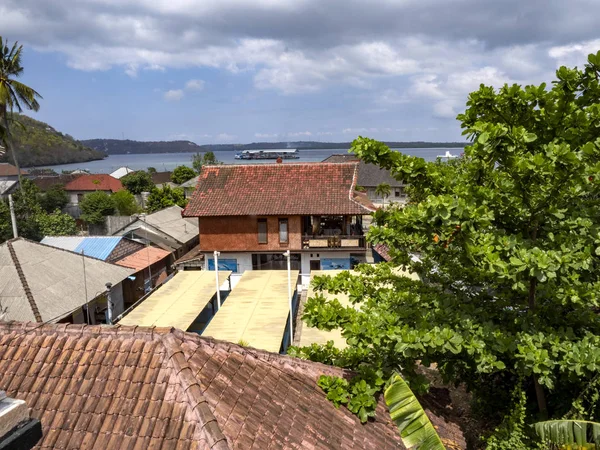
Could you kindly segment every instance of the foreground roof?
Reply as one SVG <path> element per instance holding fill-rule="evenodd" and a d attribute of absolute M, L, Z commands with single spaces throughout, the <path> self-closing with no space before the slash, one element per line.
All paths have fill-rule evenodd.
<path fill-rule="evenodd" d="M 117 179 L 107 174 L 86 174 L 78 177 L 65 185 L 64 189 L 68 191 L 107 191 L 116 192 L 123 189 L 121 182 Z"/>
<path fill-rule="evenodd" d="M 86 236 L 82 237 L 76 236 L 47 236 L 40 242 L 43 244 L 81 254 L 83 252 L 84 255 L 103 260 L 107 259 L 115 248 L 124 237 L 120 236 Z"/>
<path fill-rule="evenodd" d="M 18 186 L 18 180 L 0 180 L 0 196 L 5 195 L 7 195 L 13 192 Z"/>
<path fill-rule="evenodd" d="M 132 274 L 134 270 L 104 262 L 94 258 L 86 257 L 64 250 L 19 238 L 0 244 L 0 303 L 8 309 L 6 319 L 29 321 L 55 321 L 69 315 L 78 308 L 97 297 L 99 293 L 105 291 L 107 281 L 115 285 Z M 85 284 L 84 281 L 84 263 L 85 265 Z"/>
<path fill-rule="evenodd" d="M 44 433 L 39 448 L 59 449 L 99 448 L 112 449 L 273 449 L 277 448 L 318 449 L 356 448 L 381 450 L 403 448 L 396 430 L 382 404 L 378 407 L 375 420 L 364 425 L 345 408 L 336 409 L 315 382 L 321 374 L 343 375 L 340 369 L 204 338 L 172 329 L 107 326 L 21 324 L 0 322 L 0 389 L 6 390 L 9 396 L 25 400 L 31 409 L 31 415 L 41 421 Z M 430 415 L 442 436 L 464 444 L 459 428 L 439 417 Z"/>
<path fill-rule="evenodd" d="M 184 212 L 187 217 L 258 215 L 333 215 L 368 214 L 373 210 L 364 206 L 355 200 L 355 191 L 357 168 L 357 163 L 338 164 L 318 163 L 276 163 L 270 164 L 204 166 L 201 171 L 196 189 Z"/>

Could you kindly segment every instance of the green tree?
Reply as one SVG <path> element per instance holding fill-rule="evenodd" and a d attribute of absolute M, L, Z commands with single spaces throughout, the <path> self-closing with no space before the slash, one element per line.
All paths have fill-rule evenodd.
<path fill-rule="evenodd" d="M 144 171 L 137 171 L 126 175 L 120 179 L 123 186 L 131 193 L 135 195 L 140 194 L 143 192 L 151 192 L 154 187 L 154 184 L 151 177 L 149 173 Z"/>
<path fill-rule="evenodd" d="M 381 183 L 376 187 L 375 191 L 376 195 L 383 198 L 383 206 L 385 206 L 385 201 L 387 197 L 391 194 L 391 186 L 387 183 Z"/>
<path fill-rule="evenodd" d="M 147 172 L 151 175 L 157 173 L 157 172 L 156 168 L 152 167 L 148 167 L 147 170 Z"/>
<path fill-rule="evenodd" d="M 79 205 L 81 212 L 81 219 L 90 224 L 100 224 L 104 223 L 105 217 L 111 215 L 115 214 L 116 208 L 115 202 L 109 194 L 103 191 L 96 191 L 85 195 Z"/>
<path fill-rule="evenodd" d="M 122 190 L 112 194 L 112 198 L 114 202 L 116 211 L 120 215 L 125 216 L 129 216 L 140 212 L 140 209 L 133 194 L 126 190 Z"/>
<path fill-rule="evenodd" d="M 69 215 L 60 212 L 60 210 L 57 210 L 51 214 L 43 213 L 36 216 L 35 219 L 39 228 L 41 235 L 46 236 L 68 236 L 77 234 L 76 220 Z"/>
<path fill-rule="evenodd" d="M 192 166 L 197 173 L 199 173 L 203 165 L 217 165 L 222 164 L 216 157 L 213 151 L 209 151 L 202 154 L 198 153 L 192 156 Z"/>
<path fill-rule="evenodd" d="M 417 364 L 435 365 L 445 381 L 465 384 L 474 394 L 478 405 L 492 418 L 510 411 L 510 393 L 522 382 L 530 411 L 536 410 L 540 417 L 561 417 L 600 369 L 600 258 L 600 133 L 596 125 L 600 120 L 600 53 L 590 56 L 584 70 L 560 68 L 553 86 L 505 86 L 498 90 L 484 86 L 469 96 L 466 112 L 458 117 L 472 144 L 465 149 L 464 158 L 452 164 L 432 163 L 391 150 L 382 143 L 359 137 L 351 149 L 362 161 L 379 165 L 411 184 L 413 202 L 402 209 L 377 210 L 369 236 L 370 242 L 387 244 L 395 265 L 419 275 L 419 281 L 395 274 L 387 264 L 359 268 L 360 275 L 343 274 L 333 279 L 317 279 L 317 288 L 346 293 L 362 309 L 347 308 L 318 296 L 306 302 L 304 319 L 309 325 L 327 329 L 340 327 L 350 346 L 342 352 L 312 347 L 300 353 L 351 368 L 370 367 L 387 375 L 398 366 L 416 389 L 426 386 L 417 372 Z"/>
<path fill-rule="evenodd" d="M 183 165 L 175 168 L 171 176 L 171 181 L 176 184 L 181 184 L 197 176 L 193 169 Z"/>
<path fill-rule="evenodd" d="M 12 47 L 0 36 L 0 123 L 2 123 L 2 130 L 0 130 L 0 136 L 3 140 L 4 146 L 11 151 L 14 164 L 18 171 L 19 182 L 21 186 L 21 178 L 19 162 L 13 145 L 11 141 L 11 124 L 14 111 L 21 112 L 24 108 L 36 111 L 40 108 L 37 99 L 42 96 L 33 89 L 17 80 L 22 74 L 24 70 L 21 64 L 21 58 L 22 48 L 16 41 Z"/>
<path fill-rule="evenodd" d="M 47 191 L 39 196 L 39 201 L 42 209 L 48 213 L 51 213 L 57 210 L 61 210 L 67 205 L 68 201 L 68 195 L 64 189 L 64 185 L 52 185 Z"/>
<path fill-rule="evenodd" d="M 187 203 L 187 201 L 184 196 L 184 191 L 180 188 L 172 188 L 168 185 L 164 185 L 162 189 L 154 189 L 149 196 L 146 204 L 147 212 L 150 213 L 172 206 L 177 205 L 184 208 Z"/>

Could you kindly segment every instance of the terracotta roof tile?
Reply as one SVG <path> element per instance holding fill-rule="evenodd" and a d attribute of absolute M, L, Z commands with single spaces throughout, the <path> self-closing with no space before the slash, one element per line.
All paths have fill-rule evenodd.
<path fill-rule="evenodd" d="M 64 449 L 89 448 L 212 450 L 241 449 L 325 449 L 348 448 L 371 449 L 404 448 L 383 404 L 379 404 L 375 420 L 363 425 L 345 408 L 335 409 L 315 382 L 321 373 L 345 375 L 340 369 L 216 341 L 176 330 L 118 326 L 106 327 L 25 324 L 10 322 L 0 324 L 0 389 L 6 389 L 10 396 L 26 400 L 33 416 L 41 420 L 44 434 L 38 447 Z M 459 448 L 465 447 L 459 428 L 441 417 L 430 415 L 443 437 L 459 442 Z"/>
<path fill-rule="evenodd" d="M 17 176 L 18 174 L 16 167 L 8 163 L 0 163 L 0 176 Z M 22 169 L 21 170 L 21 174 L 24 175 L 28 173 L 28 172 Z"/>
<path fill-rule="evenodd" d="M 121 181 L 107 174 L 85 174 L 87 175 L 82 175 L 67 183 L 63 188 L 67 191 L 107 191 L 116 192 L 122 190 L 123 188 Z"/>
<path fill-rule="evenodd" d="M 335 164 L 319 163 L 263 164 L 204 166 L 200 172 L 198 184 L 190 201 L 183 214 L 188 217 L 256 215 L 275 215 L 368 214 L 375 209 L 367 207 L 354 199 L 354 190 L 357 174 L 357 163 Z"/>
<path fill-rule="evenodd" d="M 128 267 L 138 271 L 142 270 L 168 257 L 171 253 L 162 249 L 154 247 L 145 247 L 115 262 L 115 264 L 125 267 Z"/>

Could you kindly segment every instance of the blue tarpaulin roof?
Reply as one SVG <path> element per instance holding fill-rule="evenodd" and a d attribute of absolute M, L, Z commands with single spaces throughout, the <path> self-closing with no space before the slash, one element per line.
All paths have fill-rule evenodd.
<path fill-rule="evenodd" d="M 107 259 L 118 244 L 124 238 L 120 236 L 115 237 L 109 236 L 75 237 L 45 237 L 40 243 L 72 251 L 78 253 L 83 253 L 88 256 L 103 260 Z"/>

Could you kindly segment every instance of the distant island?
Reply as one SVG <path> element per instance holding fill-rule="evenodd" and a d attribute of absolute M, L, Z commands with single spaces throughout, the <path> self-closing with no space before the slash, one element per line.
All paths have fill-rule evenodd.
<path fill-rule="evenodd" d="M 20 166 L 27 167 L 84 162 L 106 158 L 106 153 L 91 148 L 70 136 L 59 131 L 47 124 L 24 115 L 15 115 L 15 121 L 19 123 L 12 126 L 13 144 L 17 153 Z M 0 158 L 0 162 L 13 162 L 11 152 L 7 152 Z"/>
<path fill-rule="evenodd" d="M 337 143 L 310 141 L 276 142 L 261 142 L 246 144 L 215 144 L 199 145 L 190 141 L 152 141 L 146 142 L 142 141 L 107 139 L 93 139 L 80 141 L 85 145 L 99 151 L 104 152 L 109 155 L 124 154 L 173 153 L 201 153 L 209 151 L 234 151 L 266 149 L 283 149 L 287 148 L 304 149 L 333 149 L 348 150 L 352 142 L 341 142 Z M 414 142 L 385 142 L 390 148 L 464 148 L 467 143 L 449 142 L 429 142 L 418 141 Z"/>

